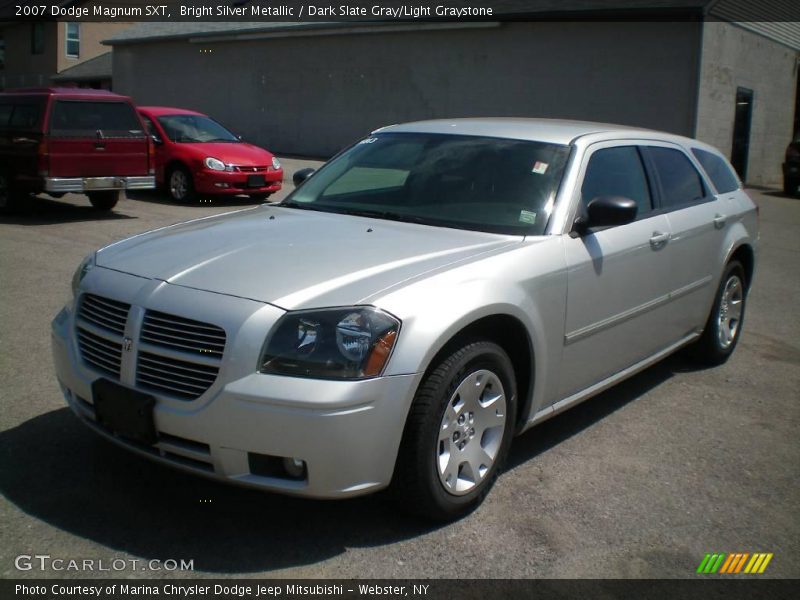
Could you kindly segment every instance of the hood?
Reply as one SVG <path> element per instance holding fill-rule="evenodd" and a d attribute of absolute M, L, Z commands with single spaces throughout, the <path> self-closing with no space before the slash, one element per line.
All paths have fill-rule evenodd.
<path fill-rule="evenodd" d="M 177 285 L 267 302 L 288 310 L 357 304 L 385 289 L 444 266 L 521 242 L 523 238 L 280 207 L 263 207 L 174 225 L 130 238 L 101 249 L 96 256 L 96 265 Z"/>
<path fill-rule="evenodd" d="M 209 157 L 214 157 L 226 163 L 241 166 L 271 166 L 273 155 L 265 149 L 246 143 L 205 142 L 199 143 L 183 144 L 197 155 L 199 160 Z"/>

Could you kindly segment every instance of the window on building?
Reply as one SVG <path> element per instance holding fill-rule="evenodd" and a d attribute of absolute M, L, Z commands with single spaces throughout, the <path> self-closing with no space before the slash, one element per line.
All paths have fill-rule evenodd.
<path fill-rule="evenodd" d="M 589 161 L 581 190 L 583 203 L 587 205 L 593 199 L 600 196 L 620 196 L 634 200 L 637 205 L 637 216 L 652 211 L 652 202 L 648 183 L 639 153 L 635 146 L 624 146 L 597 150 L 593 153 Z"/>
<path fill-rule="evenodd" d="M 80 24 L 69 22 L 64 25 L 66 25 L 66 55 L 69 57 L 78 57 L 80 53 Z"/>
<path fill-rule="evenodd" d="M 42 54 L 44 51 L 44 23 L 40 22 L 31 23 L 31 54 Z"/>
<path fill-rule="evenodd" d="M 699 174 L 687 156 L 682 151 L 663 147 L 648 147 L 647 149 L 658 175 L 662 191 L 661 202 L 662 208 L 669 209 L 702 201 L 706 196 L 705 187 Z"/>
<path fill-rule="evenodd" d="M 732 192 L 739 188 L 739 182 L 732 170 L 724 160 L 718 156 L 710 152 L 695 148 L 693 148 L 692 152 L 701 164 L 720 194 Z"/>

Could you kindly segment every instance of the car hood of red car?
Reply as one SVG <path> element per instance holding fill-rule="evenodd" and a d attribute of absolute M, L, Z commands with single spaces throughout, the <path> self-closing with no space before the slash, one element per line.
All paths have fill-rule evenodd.
<path fill-rule="evenodd" d="M 200 161 L 210 156 L 228 164 L 243 166 L 271 166 L 273 155 L 265 149 L 243 142 L 234 143 L 218 142 L 204 142 L 202 143 L 190 143 L 180 145 L 197 154 Z"/>

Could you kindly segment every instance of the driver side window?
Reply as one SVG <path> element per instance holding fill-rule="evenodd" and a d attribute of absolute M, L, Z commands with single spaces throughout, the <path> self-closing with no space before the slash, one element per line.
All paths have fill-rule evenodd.
<path fill-rule="evenodd" d="M 638 207 L 637 218 L 653 209 L 652 200 L 646 175 L 638 149 L 634 146 L 622 146 L 597 150 L 592 154 L 587 166 L 581 191 L 584 209 L 591 200 L 599 196 L 621 196 L 635 201 Z"/>

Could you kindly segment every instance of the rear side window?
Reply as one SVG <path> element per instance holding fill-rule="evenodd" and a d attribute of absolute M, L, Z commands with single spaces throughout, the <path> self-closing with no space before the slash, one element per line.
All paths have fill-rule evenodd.
<path fill-rule="evenodd" d="M 6 130 L 8 127 L 10 117 L 12 110 L 12 105 L 9 103 L 5 104 L 0 104 L 0 130 Z"/>
<path fill-rule="evenodd" d="M 9 129 L 16 130 L 31 131 L 36 130 L 40 122 L 41 116 L 41 105 L 36 103 L 14 103 L 9 120 Z"/>
<path fill-rule="evenodd" d="M 649 147 L 647 148 L 660 182 L 662 191 L 661 202 L 662 207 L 667 209 L 699 202 L 706 197 L 705 188 L 700 175 L 686 155 L 678 150 L 661 147 Z"/>
<path fill-rule="evenodd" d="M 638 206 L 637 215 L 652 211 L 652 202 L 650 192 L 642 162 L 638 150 L 634 145 L 597 150 L 593 153 L 589 161 L 581 190 L 583 204 L 587 205 L 591 200 L 599 196 L 621 196 L 634 200 Z"/>
<path fill-rule="evenodd" d="M 722 158 L 710 152 L 693 147 L 692 152 L 700 163 L 719 193 L 727 193 L 735 191 L 739 188 L 738 180 L 731 168 Z"/>
<path fill-rule="evenodd" d="M 144 132 L 132 106 L 125 102 L 93 102 L 60 100 L 56 102 L 51 116 L 50 131 L 53 136 L 62 137 L 96 137 L 98 130 L 104 137 L 142 137 Z"/>

